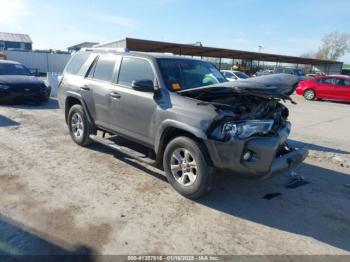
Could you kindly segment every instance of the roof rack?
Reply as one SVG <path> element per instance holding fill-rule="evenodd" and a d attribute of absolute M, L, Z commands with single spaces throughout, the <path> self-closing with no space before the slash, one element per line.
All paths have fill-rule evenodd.
<path fill-rule="evenodd" d="M 98 48 L 82 48 L 81 51 L 92 52 L 128 52 L 130 51 L 126 48 L 100 48 L 96 47 Z"/>

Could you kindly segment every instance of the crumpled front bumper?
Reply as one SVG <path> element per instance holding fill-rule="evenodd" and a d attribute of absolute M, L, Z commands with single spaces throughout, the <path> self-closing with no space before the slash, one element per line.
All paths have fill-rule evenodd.
<path fill-rule="evenodd" d="M 275 175 L 287 172 L 298 166 L 308 155 L 308 151 L 304 148 L 291 148 L 281 154 L 280 152 L 285 143 L 290 132 L 289 127 L 285 127 L 279 131 L 277 135 L 273 136 L 258 136 L 245 139 L 237 139 L 224 142 L 212 140 L 206 140 L 205 143 L 209 153 L 212 162 L 216 168 L 221 169 L 229 170 L 240 176 L 251 179 L 265 179 Z M 251 158 L 244 161 L 243 156 L 246 152 L 251 152 Z"/>

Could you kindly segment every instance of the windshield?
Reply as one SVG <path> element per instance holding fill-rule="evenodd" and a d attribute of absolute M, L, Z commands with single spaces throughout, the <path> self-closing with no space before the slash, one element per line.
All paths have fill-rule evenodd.
<path fill-rule="evenodd" d="M 218 69 L 212 64 L 208 62 L 196 60 L 182 59 L 157 59 L 159 67 L 166 85 L 169 90 L 175 90 L 173 91 L 184 90 L 204 86 L 221 83 L 227 81 Z"/>
<path fill-rule="evenodd" d="M 1 63 L 0 63 L 0 75 L 30 75 L 30 71 L 24 66 L 20 64 Z"/>
<path fill-rule="evenodd" d="M 235 74 L 238 78 L 245 79 L 246 79 L 250 77 L 246 74 L 242 72 L 235 72 Z"/>

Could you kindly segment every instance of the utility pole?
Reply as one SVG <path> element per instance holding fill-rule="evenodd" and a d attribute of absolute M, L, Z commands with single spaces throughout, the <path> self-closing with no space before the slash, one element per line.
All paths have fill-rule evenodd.
<path fill-rule="evenodd" d="M 259 71 L 260 68 L 260 65 L 261 55 L 258 60 L 258 67 L 257 65 Z M 261 51 L 263 48 L 263 46 L 261 45 L 258 46 L 259 50 L 259 53 L 261 53 Z"/>

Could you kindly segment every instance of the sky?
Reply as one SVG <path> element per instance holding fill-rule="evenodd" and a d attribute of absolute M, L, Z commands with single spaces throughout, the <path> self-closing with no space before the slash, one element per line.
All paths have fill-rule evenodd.
<path fill-rule="evenodd" d="M 324 35 L 337 30 L 341 32 L 350 32 L 350 0 L 344 0 L 242 0 L 222 0 L 218 1 L 200 0 L 113 0 L 77 0 L 73 1 L 63 0 L 0 0 L 0 32 L 24 33 L 29 34 L 33 41 L 34 49 L 56 49 L 65 50 L 70 46 L 86 41 L 97 42 L 107 42 L 127 37 L 183 43 L 194 43 L 199 41 L 206 46 L 218 47 L 251 51 L 259 51 L 258 45 L 263 47 L 262 52 L 299 56 L 304 53 L 317 50 Z M 350 63 L 350 53 L 338 60 Z"/>

